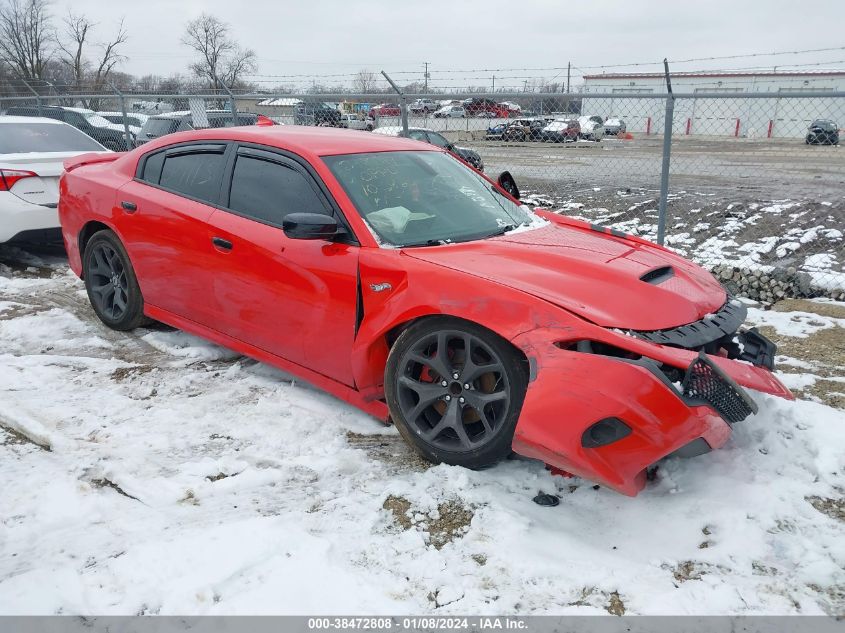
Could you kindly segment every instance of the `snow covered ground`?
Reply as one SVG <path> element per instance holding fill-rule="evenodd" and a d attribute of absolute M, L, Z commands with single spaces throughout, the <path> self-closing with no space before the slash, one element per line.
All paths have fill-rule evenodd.
<path fill-rule="evenodd" d="M 551 476 L 539 463 L 513 459 L 480 473 L 423 463 L 404 446 L 396 431 L 281 372 L 185 334 L 160 327 L 119 334 L 104 328 L 91 313 L 81 284 L 59 259 L 4 249 L 0 266 L 0 614 L 516 613 L 767 614 L 845 612 L 845 413 L 809 399 L 790 402 L 755 394 L 761 412 L 738 425 L 727 448 L 695 459 L 665 461 L 648 488 L 633 500 L 581 480 Z M 845 340 L 842 320 L 752 310 L 755 319 L 794 339 L 838 327 Z M 812 381 L 814 362 L 796 357 L 779 359 L 789 365 L 791 386 Z M 531 501 L 538 491 L 560 494 L 560 506 L 542 509 Z M 830 374 L 841 382 L 842 366 Z"/>

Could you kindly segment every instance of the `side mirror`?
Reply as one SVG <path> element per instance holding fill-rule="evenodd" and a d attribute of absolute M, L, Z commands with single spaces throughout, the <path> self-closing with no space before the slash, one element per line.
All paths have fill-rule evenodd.
<path fill-rule="evenodd" d="M 337 236 L 338 232 L 338 227 L 336 219 L 329 215 L 314 213 L 293 213 L 286 216 L 283 221 L 283 230 L 286 236 L 292 239 L 317 240 L 330 240 Z"/>
<path fill-rule="evenodd" d="M 514 198 L 518 200 L 520 199 L 520 193 L 514 178 L 508 171 L 504 171 L 499 176 L 497 180 L 500 187 Z"/>

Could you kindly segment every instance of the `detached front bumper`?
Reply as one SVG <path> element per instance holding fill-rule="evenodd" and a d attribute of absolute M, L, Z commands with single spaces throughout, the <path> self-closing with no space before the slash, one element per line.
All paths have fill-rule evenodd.
<path fill-rule="evenodd" d="M 729 439 L 732 425 L 757 409 L 740 385 L 792 399 L 792 395 L 765 367 L 622 336 L 632 358 L 582 352 L 555 344 L 562 332 L 543 328 L 526 333 L 512 341 L 527 352 L 532 364 L 532 376 L 514 436 L 513 451 L 607 486 L 627 495 L 636 495 L 645 485 L 647 468 L 673 453 L 690 456 L 721 447 Z M 620 344 L 620 335 L 606 331 L 607 345 Z M 665 368 L 674 368 L 678 381 L 671 381 Z"/>

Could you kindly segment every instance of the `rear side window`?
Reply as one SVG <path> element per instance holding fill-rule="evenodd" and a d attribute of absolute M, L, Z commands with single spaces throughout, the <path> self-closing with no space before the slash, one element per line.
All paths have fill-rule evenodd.
<path fill-rule="evenodd" d="M 159 181 L 161 187 L 182 195 L 202 201 L 216 204 L 218 200 L 224 163 L 223 145 L 219 151 L 191 151 L 190 149 L 164 152 L 164 160 Z M 145 173 L 147 167 L 145 163 Z"/>
<path fill-rule="evenodd" d="M 159 184 L 161 174 L 165 156 L 165 152 L 162 151 L 152 155 L 147 158 L 144 163 L 142 172 L 140 176 L 141 179 L 152 184 Z"/>
<path fill-rule="evenodd" d="M 309 178 L 293 167 L 281 163 L 246 155 L 238 155 L 235 165 L 230 192 L 229 208 L 237 213 L 265 223 L 281 226 L 284 217 L 291 213 L 329 213 L 319 196 L 312 186 Z"/>
<path fill-rule="evenodd" d="M 88 152 L 107 151 L 101 145 L 82 132 L 71 126 L 62 124 L 28 122 L 26 123 L 8 123 L 0 124 L 0 154 L 47 152 L 66 152 L 71 151 Z"/>

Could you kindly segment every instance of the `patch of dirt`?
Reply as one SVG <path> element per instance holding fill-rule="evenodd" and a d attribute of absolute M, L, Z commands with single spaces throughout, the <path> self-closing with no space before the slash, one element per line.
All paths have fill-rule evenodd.
<path fill-rule="evenodd" d="M 474 516 L 474 508 L 465 506 L 460 500 L 450 500 L 439 504 L 436 513 L 425 514 L 420 518 L 420 513 L 412 512 L 412 503 L 403 497 L 391 495 L 385 499 L 382 507 L 392 513 L 394 522 L 403 530 L 415 528 L 428 534 L 428 542 L 438 550 L 454 540 L 463 536 L 468 529 Z"/>
<path fill-rule="evenodd" d="M 789 312 L 796 311 L 812 313 L 831 318 L 845 319 L 845 306 L 837 304 L 810 301 L 805 299 L 785 299 L 775 303 L 772 307 L 773 310 L 779 312 Z"/>
<path fill-rule="evenodd" d="M 206 479 L 211 482 L 215 482 L 230 477 L 235 475 L 226 474 L 222 472 L 216 473 L 218 474 L 206 476 Z"/>
<path fill-rule="evenodd" d="M 11 320 L 22 317 L 34 315 L 49 310 L 50 308 L 44 306 L 38 305 L 18 304 L 20 305 L 15 305 L 0 312 L 0 321 Z"/>
<path fill-rule="evenodd" d="M 810 373 L 820 378 L 801 390 L 792 390 L 796 397 L 806 398 L 811 395 L 829 406 L 845 410 L 845 383 L 828 379 L 842 376 L 845 365 L 845 328 L 835 327 L 822 329 L 804 338 L 780 335 L 772 326 L 762 326 L 759 331 L 778 345 L 778 353 L 813 364 L 812 370 L 784 365 L 778 369 L 790 373 Z M 825 305 L 805 301 L 810 306 Z M 790 305 L 801 300 L 789 300 Z M 788 303 L 784 301 L 777 305 Z"/>
<path fill-rule="evenodd" d="M 392 513 L 394 522 L 400 526 L 404 531 L 409 529 L 414 526 L 408 513 L 411 507 L 411 502 L 403 497 L 391 495 L 385 499 L 382 507 Z"/>
<path fill-rule="evenodd" d="M 115 491 L 119 494 L 123 496 L 136 501 L 141 501 L 137 498 L 124 491 L 119 485 L 105 477 L 90 479 L 87 481 L 93 486 L 99 488 L 109 488 Z"/>
<path fill-rule="evenodd" d="M 474 554 L 470 557 L 480 566 L 482 566 L 486 565 L 487 561 L 487 557 L 485 555 L 479 554 Z"/>
<path fill-rule="evenodd" d="M 837 499 L 826 498 L 817 496 L 814 496 L 805 498 L 816 510 L 838 521 L 845 522 L 845 498 Z"/>
<path fill-rule="evenodd" d="M 0 422 L 0 445 L 31 445 L 47 452 L 52 452 L 51 445 L 40 442 Z"/>
<path fill-rule="evenodd" d="M 128 378 L 137 376 L 152 372 L 156 368 L 149 365 L 136 365 L 138 366 L 120 367 L 114 370 L 110 375 L 110 379 L 115 382 L 122 382 Z"/>
<path fill-rule="evenodd" d="M 675 580 L 679 583 L 681 583 L 692 580 L 700 580 L 707 572 L 703 565 L 694 561 L 682 561 L 672 570 Z"/>
<path fill-rule="evenodd" d="M 582 587 L 580 597 L 576 600 L 569 603 L 569 606 L 601 606 L 609 613 L 616 616 L 623 616 L 626 612 L 626 608 L 617 590 L 610 593 L 598 591 L 595 587 Z"/>
<path fill-rule="evenodd" d="M 361 434 L 350 431 L 346 434 L 347 442 L 352 446 L 366 451 L 371 458 L 402 469 L 417 472 L 422 472 L 431 468 L 433 464 L 424 459 L 409 446 L 399 435 Z"/>
<path fill-rule="evenodd" d="M 623 616 L 626 611 L 625 606 L 618 593 L 615 591 L 609 595 L 609 602 L 605 609 L 612 615 L 619 616 Z"/>
<path fill-rule="evenodd" d="M 834 585 L 823 587 L 816 584 L 808 584 L 807 587 L 821 596 L 821 605 L 823 610 L 830 616 L 841 618 L 845 613 L 845 585 Z"/>

